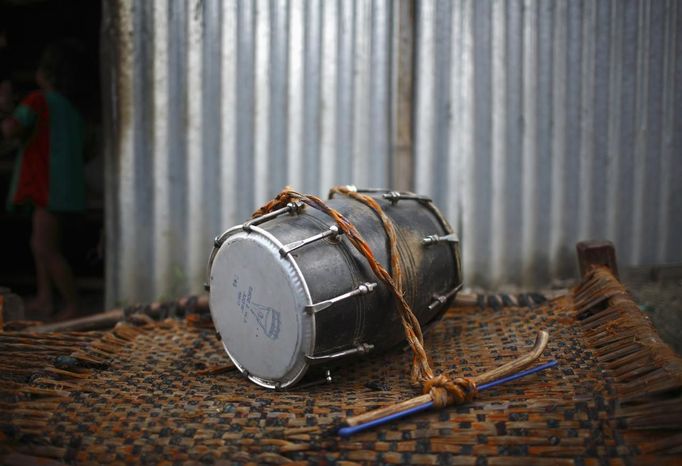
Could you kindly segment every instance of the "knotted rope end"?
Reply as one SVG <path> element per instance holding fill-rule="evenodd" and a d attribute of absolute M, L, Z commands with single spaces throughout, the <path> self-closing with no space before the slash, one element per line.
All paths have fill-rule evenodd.
<path fill-rule="evenodd" d="M 442 374 L 426 380 L 423 384 L 423 394 L 430 394 L 435 408 L 443 408 L 450 405 L 463 403 L 472 401 L 478 393 L 476 382 L 473 379 L 465 377 L 458 377 L 451 379 L 446 375 Z"/>

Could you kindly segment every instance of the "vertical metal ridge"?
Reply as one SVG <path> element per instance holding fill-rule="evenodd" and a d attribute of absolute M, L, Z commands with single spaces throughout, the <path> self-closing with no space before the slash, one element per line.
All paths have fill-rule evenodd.
<path fill-rule="evenodd" d="M 682 229 L 682 217 L 679 213 L 682 205 L 682 183 L 671 183 L 670 190 L 670 208 L 669 212 L 668 249 L 669 253 L 666 257 L 668 261 L 682 261 L 682 241 L 679 241 L 679 233 Z M 682 22 L 682 8 L 677 2 L 675 9 L 675 33 L 673 46 L 675 50 L 674 55 L 676 57 L 674 71 L 675 78 L 674 101 L 674 117 L 677 117 L 677 122 L 682 116 L 682 85 L 678 77 L 682 75 Z M 672 180 L 682 180 L 682 158 L 678 156 L 682 149 L 682 132 L 678 123 L 672 136 L 673 140 L 673 148 L 671 154 L 679 154 L 671 160 L 675 162 L 670 172 Z"/>
<path fill-rule="evenodd" d="M 118 272 L 119 268 L 118 256 L 114 255 L 109 255 L 108 252 L 118 250 L 118 229 L 120 224 L 118 215 L 119 211 L 117 202 L 118 188 L 118 157 L 120 152 L 118 146 L 118 123 L 117 114 L 119 75 L 119 61 L 121 54 L 119 48 L 123 42 L 117 39 L 121 26 L 119 18 L 121 3 L 102 3 L 102 24 L 100 30 L 100 43 L 99 50 L 101 58 L 100 69 L 102 89 L 102 125 L 109 130 L 103 132 L 104 175 L 105 229 L 105 248 L 107 252 L 107 258 L 104 265 L 105 283 L 105 301 L 106 305 L 114 302 L 120 291 Z"/>
<path fill-rule="evenodd" d="M 390 181 L 388 185 L 397 190 L 402 191 L 414 190 L 414 159 L 413 155 L 414 141 L 413 129 L 415 92 L 413 71 L 414 67 L 414 50 L 416 23 L 414 2 L 395 2 L 391 5 L 393 9 L 391 25 L 392 30 L 390 80 L 391 108 L 389 112 L 391 119 L 391 142 L 392 148 L 389 160 Z"/>
<path fill-rule="evenodd" d="M 134 65 L 136 78 L 134 84 L 135 99 L 137 107 L 136 117 L 134 121 L 135 128 L 134 139 L 136 181 L 135 186 L 135 206 L 136 240 L 137 253 L 135 258 L 136 266 L 133 272 L 138 290 L 145 290 L 154 288 L 154 280 L 145 269 L 146 265 L 152 263 L 154 259 L 154 248 L 153 244 L 155 235 L 154 226 L 150 221 L 153 217 L 154 187 L 152 183 L 148 182 L 146 176 L 153 171 L 153 146 L 148 137 L 154 133 L 153 120 L 153 107 L 154 103 L 153 94 L 154 82 L 153 67 L 148 65 L 154 61 L 153 50 L 153 32 L 154 27 L 152 2 L 145 2 L 134 5 L 139 9 L 135 15 L 134 21 L 139 32 L 135 36 L 136 59 Z"/>
<path fill-rule="evenodd" d="M 537 39 L 536 90 L 537 97 L 535 106 L 536 116 L 536 161 L 533 171 L 536 181 L 534 228 L 536 232 L 535 237 L 535 251 L 531 260 L 533 267 L 533 284 L 541 282 L 550 274 L 551 265 L 549 256 L 550 244 L 552 197 L 553 192 L 551 180 L 553 164 L 551 138 L 553 127 L 552 117 L 553 113 L 553 87 L 556 79 L 553 74 L 554 60 L 552 37 L 554 33 L 554 11 L 557 5 L 553 2 L 542 2 L 538 7 L 536 41 Z M 539 196 L 538 193 L 547 193 Z"/>
<path fill-rule="evenodd" d="M 256 137 L 254 123 L 254 92 L 255 88 L 254 77 L 254 41 L 254 4 L 250 1 L 239 2 L 237 28 L 237 59 L 236 72 L 237 100 L 235 109 L 238 113 L 236 117 L 236 170 L 238 174 L 236 178 L 234 199 L 237 204 L 237 218 L 247 218 L 255 208 L 255 187 L 253 183 L 254 163 L 254 141 Z"/>
<path fill-rule="evenodd" d="M 553 161 L 551 174 L 553 190 L 551 197 L 551 223 L 553 227 L 550 234 L 550 258 L 552 275 L 556 276 L 561 273 L 559 266 L 562 256 L 561 250 L 564 246 L 565 240 L 562 229 L 556 227 L 561 225 L 564 214 L 566 183 L 566 174 L 563 169 L 565 164 L 566 152 L 566 120 L 567 80 L 566 76 L 567 64 L 567 2 L 561 2 L 556 5 L 555 16 L 555 30 L 553 38 L 553 49 L 554 59 L 553 68 L 554 84 L 552 104 L 553 121 L 552 144 L 552 151 Z"/>
<path fill-rule="evenodd" d="M 676 62 L 678 58 L 676 54 L 676 36 L 678 32 L 676 28 L 678 16 L 679 1 L 671 0 L 666 2 L 666 14 L 664 34 L 664 51 L 662 104 L 661 147 L 660 169 L 661 179 L 658 185 L 658 197 L 659 209 L 658 213 L 659 231 L 656 250 L 656 262 L 663 263 L 671 253 L 669 244 L 676 240 L 668 233 L 671 231 L 669 218 L 681 214 L 675 212 L 675 207 L 682 208 L 678 205 L 671 205 L 672 170 L 674 153 L 675 107 Z"/>
<path fill-rule="evenodd" d="M 354 47 L 355 25 L 354 18 L 355 2 L 340 2 L 338 20 L 338 56 L 339 62 L 338 67 L 337 86 L 338 113 L 336 118 L 337 130 L 337 157 L 335 163 L 336 182 L 344 184 L 352 183 L 353 137 L 354 131 L 353 119 L 346 116 L 353 114 L 354 78 Z"/>
<path fill-rule="evenodd" d="M 619 197 L 618 176 L 620 172 L 619 168 L 621 157 L 620 148 L 622 139 L 621 134 L 622 88 L 623 48 L 624 44 L 623 35 L 623 17 L 621 9 L 622 2 L 618 0 L 611 0 L 610 5 L 611 10 L 610 23 L 609 80 L 608 129 L 607 156 L 607 206 L 605 231 L 607 238 L 615 239 L 618 228 L 618 215 L 619 209 L 617 208 Z"/>
<path fill-rule="evenodd" d="M 461 18 L 462 44 L 460 101 L 462 113 L 460 147 L 462 163 L 462 188 L 461 212 L 462 220 L 462 265 L 466 279 L 474 284 L 484 270 L 473 268 L 476 261 L 475 253 L 476 239 L 476 225 L 474 221 L 474 210 L 476 206 L 470 201 L 475 191 L 474 174 L 474 114 L 473 110 L 475 98 L 474 91 L 475 76 L 473 63 L 474 49 L 474 30 L 473 26 L 474 6 L 473 0 L 462 0 L 461 9 Z"/>
<path fill-rule="evenodd" d="M 567 27 L 566 45 L 567 59 L 566 75 L 565 126 L 566 135 L 564 140 L 565 154 L 562 168 L 564 177 L 562 213 L 558 227 L 561 229 L 562 238 L 557 266 L 560 277 L 566 278 L 573 275 L 574 269 L 574 243 L 578 237 L 577 224 L 580 184 L 579 169 L 579 153 L 582 128 L 580 115 L 582 86 L 582 71 L 581 67 L 583 47 L 582 23 L 583 17 L 583 3 L 569 1 L 566 13 Z"/>
<path fill-rule="evenodd" d="M 364 109 L 370 98 L 369 88 L 370 78 L 371 43 L 370 37 L 371 13 L 371 4 L 369 0 L 356 0 L 355 5 L 354 26 L 354 37 L 353 112 L 354 116 L 353 125 L 352 171 L 351 180 L 359 186 L 368 186 L 369 177 L 366 151 L 369 143 L 370 121 L 369 115 Z"/>
<path fill-rule="evenodd" d="M 187 282 L 193 290 L 202 284 L 203 277 L 203 264 L 199 262 L 200 256 L 206 252 L 206 245 L 209 235 L 205 230 L 203 189 L 207 174 L 204 170 L 202 148 L 202 102 L 200 93 L 203 85 L 203 76 L 202 59 L 204 2 L 191 4 L 187 21 L 187 38 L 189 46 L 187 50 L 187 87 L 185 95 L 187 102 L 187 159 L 188 163 L 187 178 L 187 220 L 189 227 L 187 231 L 187 257 L 185 263 L 185 268 L 187 275 Z"/>
<path fill-rule="evenodd" d="M 593 87 L 592 136 L 592 172 L 591 177 L 592 197 L 588 212 L 589 218 L 589 228 L 587 234 L 589 238 L 606 238 L 608 211 L 609 211 L 607 202 L 611 180 L 608 175 L 609 165 L 609 115 L 610 95 L 609 84 L 611 80 L 609 69 L 611 62 L 611 39 L 612 35 L 611 10 L 609 1 L 596 2 L 595 27 L 593 31 L 594 49 Z"/>
<path fill-rule="evenodd" d="M 535 220 L 537 216 L 536 205 L 536 191 L 537 181 L 535 171 L 535 167 L 537 163 L 537 123 L 536 119 L 537 113 L 536 105 L 537 78 L 536 74 L 537 66 L 537 11 L 532 4 L 532 0 L 524 0 L 523 15 L 523 107 L 522 111 L 523 125 L 522 152 L 522 208 L 521 213 L 522 233 L 521 252 L 523 257 L 534 258 L 537 253 Z M 532 283 L 534 278 L 533 260 L 526 260 L 523 269 L 523 283 Z"/>
<path fill-rule="evenodd" d="M 320 145 L 319 129 L 320 107 L 320 75 L 321 49 L 320 45 L 321 39 L 321 0 L 307 0 L 306 5 L 306 15 L 304 65 L 304 71 L 303 81 L 305 85 L 303 115 L 303 146 L 304 158 L 302 190 L 308 192 L 315 191 L 318 185 L 320 173 L 319 155 Z"/>
<path fill-rule="evenodd" d="M 222 46 L 221 51 L 221 139 L 220 162 L 220 211 L 221 215 L 219 233 L 229 228 L 237 217 L 237 209 L 235 205 L 237 170 L 237 140 L 236 136 L 237 126 L 237 42 L 237 32 L 238 10 L 236 2 L 220 2 L 223 9 L 221 33 Z"/>
<path fill-rule="evenodd" d="M 639 263 L 643 254 L 642 241 L 644 223 L 645 173 L 647 130 L 648 99 L 649 57 L 650 25 L 651 2 L 644 0 L 638 3 L 639 12 L 636 45 L 637 49 L 635 114 L 634 165 L 641 168 L 634 171 L 633 193 L 633 214 L 631 218 L 632 244 L 630 262 Z"/>
<path fill-rule="evenodd" d="M 188 250 L 187 233 L 188 229 L 187 212 L 188 185 L 185 181 L 189 169 L 186 121 L 189 103 L 186 97 L 188 86 L 188 76 L 185 71 L 188 65 L 187 24 L 191 9 L 187 2 L 170 2 L 169 23 L 170 34 L 169 55 L 169 66 L 174 72 L 169 74 L 169 96 L 175 96 L 169 102 L 169 155 L 171 162 L 169 169 L 169 178 L 177 183 L 171 193 L 172 217 L 173 230 L 176 234 L 172 239 L 172 263 L 168 275 L 173 277 L 169 285 L 172 290 L 178 288 L 184 291 L 189 289 L 187 282 L 186 265 L 188 258 Z"/>
<path fill-rule="evenodd" d="M 594 88 L 596 25 L 596 2 L 585 2 L 582 17 L 582 50 L 580 67 L 581 71 L 580 122 L 581 126 L 579 152 L 579 181 L 581 187 L 578 198 L 578 212 L 583 214 L 577 216 L 577 233 L 579 238 L 590 238 L 592 228 L 590 211 L 593 201 L 593 185 L 595 181 L 593 175 L 595 165 L 594 140 L 594 108 L 595 92 Z"/>
<path fill-rule="evenodd" d="M 202 83 L 200 91 L 196 97 L 202 100 L 201 116 L 202 166 L 204 173 L 204 185 L 202 189 L 203 200 L 202 207 L 209 207 L 204 209 L 203 220 L 205 225 L 203 234 L 202 247 L 206 250 L 212 239 L 221 226 L 221 214 L 220 210 L 221 184 L 220 176 L 221 164 L 221 139 L 222 125 L 221 121 L 222 65 L 222 10 L 220 0 L 205 0 L 203 6 L 202 51 Z M 195 259 L 202 272 L 201 285 L 205 278 L 203 274 L 205 262 L 200 256 Z"/>
<path fill-rule="evenodd" d="M 268 178 L 269 168 L 269 155 L 271 150 L 270 125 L 270 102 L 271 98 L 270 77 L 270 39 L 270 17 L 269 0 L 257 0 L 254 4 L 255 9 L 254 62 L 254 168 L 252 175 L 252 183 L 254 187 L 254 197 L 253 201 L 255 206 L 263 205 L 267 201 L 271 187 L 265 182 Z"/>
<path fill-rule="evenodd" d="M 665 79 L 664 64 L 665 34 L 665 25 L 667 13 L 665 9 L 665 2 L 655 1 L 650 4 L 648 27 L 647 61 L 648 61 L 646 84 L 646 122 L 644 158 L 642 162 L 643 179 L 642 200 L 642 224 L 640 228 L 640 253 L 638 263 L 652 264 L 656 259 L 658 253 L 651 243 L 657 241 L 659 237 L 659 211 L 662 207 L 659 202 L 659 196 L 656 189 L 661 181 L 660 160 L 664 157 L 663 150 L 663 138 L 659 128 L 663 128 L 662 109 L 664 105 L 663 98 L 663 90 Z"/>
<path fill-rule="evenodd" d="M 273 0 L 270 5 L 271 29 L 270 34 L 271 38 L 270 55 L 270 113 L 269 117 L 270 135 L 270 146 L 268 175 L 266 179 L 269 187 L 269 194 L 273 195 L 287 185 L 287 145 L 288 141 L 287 128 L 287 107 L 288 83 L 286 78 L 288 74 L 288 0 Z"/>
<path fill-rule="evenodd" d="M 631 226 L 633 199 L 633 183 L 635 164 L 634 147 L 636 128 L 636 116 L 637 108 L 635 104 L 636 87 L 637 83 L 636 74 L 638 47 L 636 46 L 638 30 L 638 7 L 640 3 L 635 2 L 627 5 L 622 12 L 623 19 L 622 52 L 623 72 L 621 76 L 621 104 L 619 117 L 620 121 L 620 150 L 618 154 L 618 174 L 614 181 L 617 185 L 618 199 L 614 207 L 618 210 L 617 215 L 617 229 L 616 234 L 613 238 L 616 247 L 625 252 L 621 255 L 623 262 L 632 263 L 632 255 L 633 231 Z"/>
<path fill-rule="evenodd" d="M 449 141 L 448 134 L 452 117 L 452 95 L 450 91 L 450 75 L 452 68 L 450 48 L 452 48 L 452 25 L 451 4 L 447 2 L 436 2 L 434 13 L 435 25 L 435 31 L 432 50 L 429 51 L 430 57 L 434 64 L 434 72 L 431 116 L 433 123 L 429 136 L 432 143 L 432 156 L 429 183 L 432 189 L 450 185 L 451 181 L 448 177 L 448 171 L 442 168 L 448 166 L 448 147 Z M 439 204 L 443 201 L 443 192 L 438 190 L 436 199 Z"/>
<path fill-rule="evenodd" d="M 119 33 L 121 52 L 119 59 L 119 91 L 118 95 L 120 112 L 117 116 L 121 121 L 118 137 L 120 141 L 119 164 L 120 175 L 118 205 L 118 219 L 120 223 L 120 228 L 117 232 L 120 236 L 118 255 L 121 269 L 129 271 L 136 270 L 138 253 L 136 207 L 136 174 L 135 121 L 137 114 L 135 103 L 137 97 L 135 86 L 136 70 L 134 66 L 138 43 L 135 39 L 139 33 L 139 26 L 135 19 L 135 5 L 131 2 L 122 2 L 119 11 L 120 28 Z M 122 290 L 129 290 L 134 295 L 137 291 L 137 282 L 133 272 L 121 276 L 119 282 Z"/>
<path fill-rule="evenodd" d="M 437 200 L 445 215 L 459 234 L 464 234 L 461 223 L 463 208 L 464 161 L 461 126 L 466 115 L 463 109 L 463 72 L 457 72 L 463 68 L 464 28 L 463 9 L 460 0 L 451 4 L 452 8 L 447 19 L 451 25 L 451 29 L 449 57 L 450 68 L 445 74 L 447 78 L 447 91 L 449 96 L 450 116 L 446 132 L 447 145 L 442 152 L 447 161 L 446 165 L 447 169 L 445 174 L 447 183 L 451 188 L 449 197 L 444 198 L 444 192 L 427 180 L 422 180 L 423 188 L 417 188 L 417 192 L 426 192 Z M 428 70 L 416 78 L 417 90 L 419 90 L 421 76 L 427 74 Z M 432 148 L 434 135 L 429 135 L 429 143 Z M 420 171 L 421 163 L 416 163 L 417 175 Z M 435 100 L 437 95 L 432 91 L 429 97 Z M 437 168 L 430 164 L 429 169 L 434 172 Z M 415 155 L 415 161 L 420 162 L 420 156 Z M 415 118 L 415 122 L 419 125 L 422 121 Z M 432 63 L 436 60 L 435 55 L 431 57 Z M 428 114 L 427 109 L 423 108 L 422 112 Z M 416 150 L 420 148 L 415 144 Z"/>
<path fill-rule="evenodd" d="M 153 59 L 153 71 L 154 81 L 153 96 L 154 104 L 152 117 L 154 126 L 153 141 L 153 174 L 152 181 L 154 186 L 153 207 L 153 231 L 156 238 L 153 244 L 153 260 L 151 264 L 154 295 L 159 296 L 167 292 L 167 285 L 169 280 L 171 241 L 172 230 L 170 220 L 170 187 L 168 172 L 170 161 L 168 154 L 169 139 L 168 126 L 168 97 L 169 93 L 168 72 L 168 0 L 155 0 L 154 4 Z"/>
<path fill-rule="evenodd" d="M 507 77 L 506 72 L 506 3 L 502 0 L 493 1 L 492 12 L 492 66 L 491 70 L 492 80 L 492 95 L 491 162 L 491 184 L 492 196 L 491 221 L 492 235 L 490 247 L 490 259 L 491 283 L 495 285 L 501 284 L 505 278 L 505 250 L 507 246 L 505 232 L 506 228 L 504 211 L 506 183 L 505 174 L 507 170 L 506 163 L 506 123 L 509 117 L 507 110 L 505 90 Z"/>
<path fill-rule="evenodd" d="M 419 2 L 415 4 L 416 12 L 416 36 L 417 44 L 415 61 L 417 68 L 421 71 L 417 77 L 417 89 L 415 97 L 415 119 L 416 125 L 414 146 L 419 162 L 416 167 L 415 186 L 416 191 L 432 196 L 436 193 L 435 188 L 430 182 L 432 176 L 433 142 L 432 134 L 433 122 L 433 114 L 431 110 L 435 97 L 434 93 L 435 57 L 433 51 L 434 47 L 435 21 L 434 15 L 435 11 L 433 2 Z"/>
<path fill-rule="evenodd" d="M 391 64 L 391 52 L 390 32 L 391 4 L 389 0 L 374 0 L 371 4 L 371 12 L 370 31 L 367 36 L 370 42 L 369 76 L 368 91 L 370 95 L 368 100 L 369 138 L 365 151 L 370 152 L 363 158 L 368 162 L 365 169 L 368 175 L 365 184 L 371 184 L 375 186 L 388 186 L 390 169 L 389 162 L 390 147 L 389 149 L 390 118 L 388 118 L 390 106 L 390 75 L 389 68 Z"/>
<path fill-rule="evenodd" d="M 289 7 L 289 30 L 288 61 L 289 73 L 288 78 L 287 117 L 288 123 L 287 172 L 287 182 L 300 189 L 303 183 L 303 135 L 304 61 L 305 6 L 304 0 L 290 0 Z"/>
<path fill-rule="evenodd" d="M 490 113 L 491 101 L 490 95 L 492 87 L 490 73 L 491 60 L 490 35 L 490 4 L 485 2 L 473 2 L 472 25 L 473 52 L 472 61 L 474 79 L 472 83 L 474 98 L 472 102 L 473 129 L 473 148 L 474 154 L 471 163 L 471 174 L 473 182 L 471 183 L 472 197 L 469 201 L 472 205 L 471 214 L 477 227 L 474 235 L 468 238 L 471 253 L 477 273 L 474 278 L 484 286 L 489 286 L 489 246 L 491 239 L 490 217 L 489 213 L 491 208 L 490 175 L 490 133 L 491 117 Z"/>
<path fill-rule="evenodd" d="M 335 172 L 334 162 L 336 157 L 337 141 L 338 90 L 339 83 L 338 76 L 339 72 L 338 65 L 339 61 L 338 50 L 339 31 L 338 16 L 338 3 L 334 1 L 327 1 L 322 3 L 322 40 L 321 63 L 321 116 L 320 139 L 320 171 L 321 175 L 316 190 L 322 194 L 337 182 L 334 178 Z"/>
<path fill-rule="evenodd" d="M 506 148 L 505 173 L 506 178 L 503 207 L 505 240 L 504 251 L 504 274 L 508 283 L 514 283 L 522 277 L 522 270 L 523 262 L 519 253 L 523 233 L 520 221 L 523 204 L 522 195 L 518 181 L 522 175 L 522 142 L 524 123 L 522 116 L 523 96 L 523 67 L 519 64 L 523 63 L 523 5 L 522 0 L 515 0 L 506 4 L 506 54 L 505 58 L 506 70 L 506 82 L 504 88 L 507 115 L 505 123 L 506 128 L 503 142 Z"/>

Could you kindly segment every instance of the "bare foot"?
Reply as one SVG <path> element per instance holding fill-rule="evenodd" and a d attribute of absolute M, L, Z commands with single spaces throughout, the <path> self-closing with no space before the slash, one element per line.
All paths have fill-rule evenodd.
<path fill-rule="evenodd" d="M 61 321 L 70 320 L 79 317 L 78 307 L 74 305 L 67 305 L 62 309 L 52 316 L 52 321 Z"/>
<path fill-rule="evenodd" d="M 26 317 L 32 320 L 39 320 L 44 321 L 51 317 L 53 311 L 53 307 L 51 300 L 35 297 L 27 301 L 25 309 L 25 313 Z"/>

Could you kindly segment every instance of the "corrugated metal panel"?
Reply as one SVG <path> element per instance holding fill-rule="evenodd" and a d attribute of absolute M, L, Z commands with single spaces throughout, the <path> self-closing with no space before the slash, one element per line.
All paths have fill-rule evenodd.
<path fill-rule="evenodd" d="M 316 0 L 200 1 L 156 0 L 152 2 L 123 0 L 103 4 L 103 47 L 107 132 L 107 302 L 149 300 L 202 289 L 205 264 L 214 235 L 247 218 L 251 212 L 288 183 L 305 192 L 324 193 L 332 184 L 349 183 L 365 186 L 387 186 L 391 170 L 393 76 L 392 69 L 393 14 L 401 7 L 387 0 L 327 1 Z"/>
<path fill-rule="evenodd" d="M 678 1 L 487 1 L 457 0 L 416 2 L 415 143 L 416 191 L 430 193 L 462 233 L 464 267 L 467 283 L 491 286 L 512 283 L 535 285 L 576 274 L 574 242 L 587 238 L 608 238 L 614 240 L 622 265 L 682 261 L 682 127 L 679 123 L 682 112 L 682 8 Z"/>
<path fill-rule="evenodd" d="M 682 91 L 678 80 L 682 73 L 682 9 L 676 1 L 484 1 L 464 0 L 419 2 L 291 0 L 228 1 L 120 0 L 103 4 L 103 56 L 106 144 L 107 302 L 157 299 L 199 289 L 212 236 L 238 222 L 287 183 L 307 192 L 324 193 L 330 185 L 340 183 L 401 188 L 431 194 L 462 235 L 467 283 L 491 286 L 508 283 L 539 284 L 575 273 L 574 244 L 579 239 L 602 236 L 615 241 L 622 264 L 682 261 L 682 243 L 678 239 L 682 223 L 682 125 Z"/>

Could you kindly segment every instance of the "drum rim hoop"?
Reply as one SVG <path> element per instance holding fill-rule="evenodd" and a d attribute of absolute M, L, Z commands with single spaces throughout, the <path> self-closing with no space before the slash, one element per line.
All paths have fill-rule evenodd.
<path fill-rule="evenodd" d="M 294 385 L 301 380 L 307 371 L 312 366 L 305 359 L 305 355 L 308 350 L 301 345 L 303 360 L 300 370 L 295 375 L 285 382 L 266 379 L 246 373 L 248 379 L 260 386 L 271 389 L 283 389 Z M 290 253 L 285 256 L 280 258 L 288 261 L 292 267 L 295 274 L 299 280 L 305 296 L 306 304 L 313 305 L 312 299 L 308 285 L 295 258 Z M 214 245 L 213 249 L 209 258 L 208 271 L 208 281 L 210 284 L 210 273 L 212 269 L 215 258 L 225 242 L 233 235 L 240 232 L 244 232 L 243 225 L 238 225 L 229 229 L 220 235 L 222 241 L 220 246 Z M 250 231 L 258 234 L 270 241 L 278 250 L 285 245 L 274 236 L 274 235 L 260 227 L 251 225 Z M 245 373 L 244 367 L 235 359 L 226 346 L 224 341 L 221 341 L 222 345 L 230 359 L 241 373 Z M 314 315 L 312 315 L 310 321 L 310 340 L 314 346 L 316 339 L 316 328 Z M 211 315 L 213 319 L 213 309 L 210 307 Z M 211 293 L 209 289 L 209 304 Z M 302 313 L 305 318 L 305 311 Z"/>

